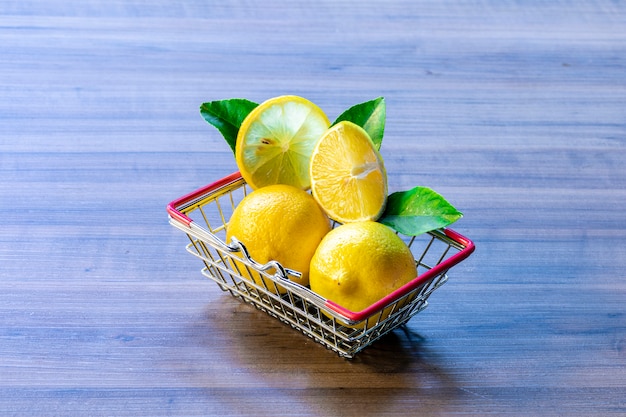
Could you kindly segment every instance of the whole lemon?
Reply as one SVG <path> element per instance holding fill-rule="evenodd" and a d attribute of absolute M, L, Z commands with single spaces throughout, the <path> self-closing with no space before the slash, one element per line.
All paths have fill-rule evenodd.
<path fill-rule="evenodd" d="M 311 261 L 310 274 L 310 284 L 311 290 L 351 311 L 358 312 L 369 306 L 413 279 L 417 276 L 416 262 L 409 248 L 399 236 L 388 227 L 372 220 L 344 224 L 334 229 L 326 235 L 320 243 Z"/>
<path fill-rule="evenodd" d="M 278 261 L 283 267 L 299 271 L 303 275 L 294 281 L 306 286 L 309 282 L 309 268 L 311 259 L 320 241 L 330 230 L 330 221 L 312 196 L 308 193 L 294 186 L 277 184 L 260 188 L 247 195 L 236 207 L 227 225 L 226 239 L 229 244 L 233 236 L 244 244 L 253 260 L 262 264 L 273 260 Z M 264 285 L 260 275 L 254 271 L 249 272 L 241 262 L 237 262 L 238 268 L 243 275 L 253 279 L 259 285 Z M 265 285 L 271 290 L 275 288 L 271 282 L 266 281 Z M 279 292 L 285 292 L 284 288 L 279 287 Z"/>

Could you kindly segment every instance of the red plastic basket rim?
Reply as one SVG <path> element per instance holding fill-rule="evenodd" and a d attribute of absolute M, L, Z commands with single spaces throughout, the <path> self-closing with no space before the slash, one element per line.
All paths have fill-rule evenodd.
<path fill-rule="evenodd" d="M 433 279 L 469 257 L 475 251 L 475 245 L 472 240 L 449 228 L 443 228 L 443 233 L 451 240 L 463 247 L 460 251 L 430 269 L 396 290 L 362 310 L 358 311 L 352 311 L 330 300 L 325 300 L 325 306 L 343 316 L 352 322 L 359 322 L 365 320 L 391 303 L 413 290 Z M 179 210 L 180 207 L 200 198 L 205 195 L 224 186 L 240 180 L 242 176 L 238 171 L 224 177 L 174 200 L 167 205 L 167 212 L 173 219 L 190 227 L 193 220 Z"/>
<path fill-rule="evenodd" d="M 192 201 L 197 199 L 206 194 L 238 180 L 242 178 L 241 174 L 238 171 L 231 174 L 187 194 L 179 198 L 174 200 L 167 205 L 167 211 L 169 215 L 178 221 L 188 226 L 192 223 L 192 220 L 178 209 L 180 207 Z"/>

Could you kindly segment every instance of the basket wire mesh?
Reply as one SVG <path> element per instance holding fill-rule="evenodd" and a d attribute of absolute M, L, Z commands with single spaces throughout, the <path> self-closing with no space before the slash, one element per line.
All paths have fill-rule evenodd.
<path fill-rule="evenodd" d="M 236 242 L 226 243 L 226 231 L 230 217 L 235 207 L 251 190 L 237 172 L 212 184 L 173 202 L 168 207 L 171 224 L 186 233 L 190 241 L 186 247 L 188 252 L 203 262 L 202 275 L 217 283 L 220 288 L 234 297 L 251 305 L 297 330 L 345 358 L 350 358 L 387 333 L 404 324 L 412 317 L 427 307 L 430 295 L 448 280 L 447 271 L 471 254 L 474 248 L 471 241 L 449 230 L 438 230 L 416 237 L 399 235 L 410 248 L 415 258 L 418 269 L 418 277 L 412 285 L 407 284 L 406 289 L 396 291 L 389 297 L 362 312 L 350 312 L 335 305 L 307 288 L 289 280 L 289 276 L 298 272 L 288 270 L 276 262 L 260 265 L 248 256 L 243 244 Z M 252 280 L 253 274 L 261 275 L 264 279 Z"/>

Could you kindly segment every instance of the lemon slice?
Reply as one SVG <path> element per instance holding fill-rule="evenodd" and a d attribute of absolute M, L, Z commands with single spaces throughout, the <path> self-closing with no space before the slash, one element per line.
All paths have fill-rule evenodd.
<path fill-rule="evenodd" d="M 342 121 L 326 131 L 319 140 L 311 157 L 310 173 L 312 194 L 331 219 L 344 223 L 368 220 L 376 220 L 382 215 L 387 201 L 387 179 L 386 172 L 382 158 L 364 129 L 349 121 Z"/>
<path fill-rule="evenodd" d="M 272 98 L 262 103 L 250 112 L 243 121 L 238 132 L 235 155 L 238 167 L 244 179 L 254 189 L 275 184 L 287 184 L 306 190 L 310 188 L 309 165 L 311 154 L 318 139 L 328 128 L 330 123 L 324 112 L 313 103 L 299 96 L 288 95 Z"/>

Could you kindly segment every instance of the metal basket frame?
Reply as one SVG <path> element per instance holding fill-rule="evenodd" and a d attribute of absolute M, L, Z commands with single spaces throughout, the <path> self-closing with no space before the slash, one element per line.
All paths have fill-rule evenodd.
<path fill-rule="evenodd" d="M 170 203 L 167 208 L 171 225 L 186 233 L 190 241 L 186 248 L 188 252 L 203 261 L 202 275 L 216 282 L 219 287 L 236 298 L 255 307 L 315 340 L 342 357 L 350 358 L 389 332 L 404 324 L 412 317 L 428 306 L 428 299 L 433 292 L 448 280 L 447 271 L 474 252 L 474 242 L 449 229 L 439 229 L 414 238 L 399 234 L 414 254 L 418 270 L 418 277 L 362 311 L 356 312 L 350 311 L 288 278 L 300 273 L 285 268 L 276 261 L 261 265 L 250 257 L 244 245 L 237 241 L 225 242 L 226 230 L 230 216 L 237 205 L 251 190 L 239 173 L 234 173 L 211 184 L 201 188 Z M 259 274 L 265 279 L 255 280 L 251 279 L 252 274 Z"/>

